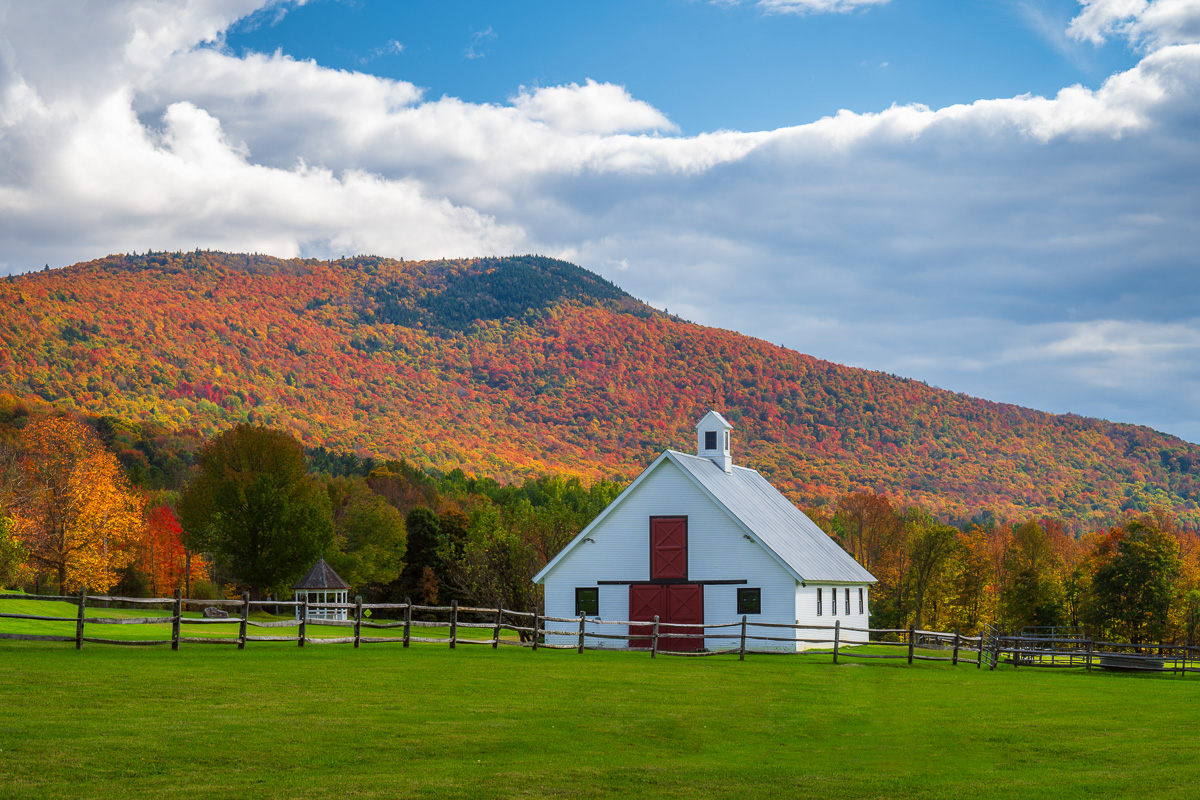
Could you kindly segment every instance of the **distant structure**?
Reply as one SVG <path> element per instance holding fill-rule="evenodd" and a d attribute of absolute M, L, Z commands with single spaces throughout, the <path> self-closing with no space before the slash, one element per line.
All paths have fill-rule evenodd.
<path fill-rule="evenodd" d="M 545 614 L 560 617 L 592 616 L 616 620 L 649 621 L 657 615 L 662 623 L 722 623 L 739 621 L 743 614 L 752 622 L 831 625 L 838 619 L 846 627 L 868 628 L 870 586 L 877 580 L 755 470 L 733 465 L 731 451 L 732 425 L 716 411 L 709 411 L 697 425 L 696 455 L 666 449 L 600 514 L 533 578 L 545 587 Z M 737 646 L 737 633 L 728 638 L 667 638 L 659 641 L 661 649 L 692 651 Z M 649 647 L 649 626 L 629 626 L 629 636 L 647 635 L 645 639 L 609 640 L 616 647 Z M 802 651 L 805 644 L 786 642 L 754 643 L 758 646 Z M 867 633 L 844 631 L 842 642 L 866 642 Z M 568 644 L 574 637 L 548 636 L 549 643 Z M 609 626 L 588 626 L 594 633 L 614 633 Z M 770 635 L 816 638 L 780 630 Z"/>
<path fill-rule="evenodd" d="M 346 582 L 321 558 L 302 579 L 291 587 L 297 601 L 307 600 L 310 605 L 307 611 L 307 619 L 346 620 L 347 616 L 347 609 L 333 609 L 313 608 L 311 604 L 320 603 L 348 603 L 348 592 L 350 585 Z M 299 619 L 301 606 L 296 606 L 295 618 Z"/>

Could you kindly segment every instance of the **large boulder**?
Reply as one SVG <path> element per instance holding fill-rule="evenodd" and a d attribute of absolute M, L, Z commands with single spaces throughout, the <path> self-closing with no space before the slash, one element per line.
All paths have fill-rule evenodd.
<path fill-rule="evenodd" d="M 203 611 L 204 617 L 208 618 L 219 619 L 229 618 L 228 612 L 218 607 L 210 606 L 206 606 Z"/>

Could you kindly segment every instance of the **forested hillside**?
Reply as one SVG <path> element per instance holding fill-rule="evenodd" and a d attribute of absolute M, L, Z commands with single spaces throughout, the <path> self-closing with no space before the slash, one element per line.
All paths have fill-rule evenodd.
<path fill-rule="evenodd" d="M 694 325 L 651 309 L 596 275 L 564 262 L 538 257 L 409 262 L 365 256 L 329 262 L 197 251 L 120 256 L 0 280 L 0 413 L 43 403 L 147 425 L 161 437 L 209 435 L 241 420 L 289 429 L 307 446 L 410 461 L 443 472 L 455 469 L 504 481 L 551 473 L 575 473 L 586 479 L 633 475 L 663 448 L 691 449 L 694 422 L 712 406 L 735 424 L 735 462 L 758 468 L 802 506 L 820 507 L 861 486 L 959 520 L 985 513 L 1015 519 L 1047 514 L 1088 530 L 1118 520 L 1125 511 L 1167 506 L 1187 525 L 1200 521 L 1196 484 L 1200 447 L 1145 428 L 990 403 L 893 376 L 840 366 L 738 334 Z M 168 473 L 183 464 L 138 464 L 134 432 L 115 432 L 117 441 L 127 440 L 126 465 Z"/>

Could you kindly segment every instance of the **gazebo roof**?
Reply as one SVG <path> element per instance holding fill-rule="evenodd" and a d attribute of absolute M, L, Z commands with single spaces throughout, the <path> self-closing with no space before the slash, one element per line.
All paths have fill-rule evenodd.
<path fill-rule="evenodd" d="M 346 582 L 321 558 L 302 579 L 293 585 L 291 589 L 349 589 L 350 585 Z"/>

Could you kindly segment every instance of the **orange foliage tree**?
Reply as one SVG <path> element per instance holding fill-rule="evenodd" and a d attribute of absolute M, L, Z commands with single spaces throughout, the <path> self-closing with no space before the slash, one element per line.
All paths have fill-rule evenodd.
<path fill-rule="evenodd" d="M 209 576 L 206 564 L 199 558 L 192 559 L 182 543 L 183 528 L 173 510 L 168 505 L 159 505 L 151 510 L 147 516 L 141 550 L 141 568 L 150 580 L 152 593 L 157 596 L 171 591 L 177 588 L 184 589 L 194 581 L 207 580 Z"/>
<path fill-rule="evenodd" d="M 118 572 L 132 562 L 143 525 L 143 504 L 126 479 L 116 458 L 105 450 L 93 430 L 65 415 L 34 419 L 24 431 L 22 452 L 18 459 L 12 510 L 15 533 L 27 550 L 35 568 L 56 574 L 60 591 L 84 587 L 106 592 L 119 580 Z"/>

